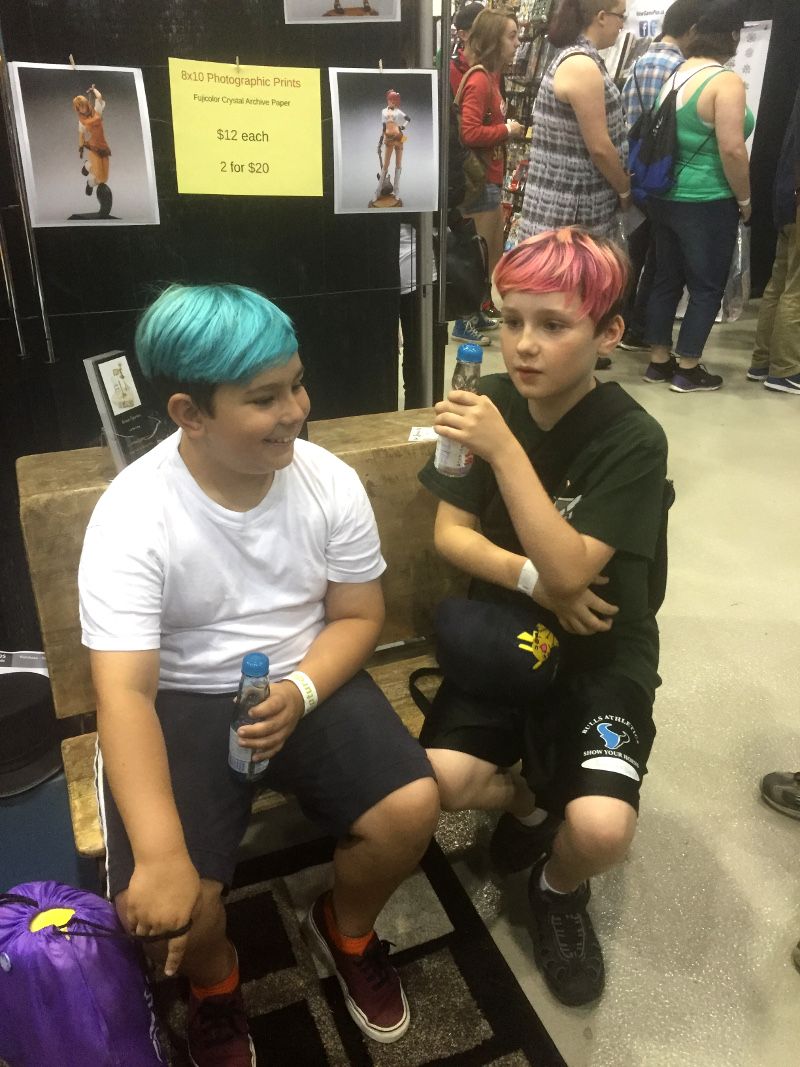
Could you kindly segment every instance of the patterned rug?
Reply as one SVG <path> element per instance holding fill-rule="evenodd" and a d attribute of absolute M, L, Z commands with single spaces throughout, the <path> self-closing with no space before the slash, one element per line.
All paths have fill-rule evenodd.
<path fill-rule="evenodd" d="M 378 920 L 378 934 L 396 945 L 391 953 L 402 977 L 412 1012 L 412 1024 L 402 1040 L 386 1046 L 365 1039 L 347 1014 L 336 978 L 321 971 L 305 940 L 301 925 L 311 901 L 330 884 L 333 840 L 324 839 L 240 863 L 234 885 L 227 898 L 228 928 L 239 954 L 244 997 L 259 1063 L 273 1067 L 418 1067 L 437 1064 L 453 1067 L 567 1067 L 497 948 L 438 845 L 432 843 L 418 871 L 397 892 Z M 172 1067 L 185 1067 L 185 986 L 179 979 L 163 980 L 156 988 L 158 1011 L 172 1048 Z"/>

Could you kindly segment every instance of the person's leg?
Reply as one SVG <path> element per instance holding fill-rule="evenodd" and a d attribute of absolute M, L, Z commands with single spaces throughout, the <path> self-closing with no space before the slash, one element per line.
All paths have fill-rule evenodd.
<path fill-rule="evenodd" d="M 571 893 L 583 882 L 616 866 L 625 858 L 636 829 L 636 811 L 625 801 L 605 796 L 581 796 L 570 802 L 566 808 L 564 820 L 554 840 L 552 853 L 545 867 L 545 877 L 552 889 L 562 893 Z"/>
<path fill-rule="evenodd" d="M 703 350 L 720 308 L 737 238 L 739 214 L 735 199 L 697 203 L 674 203 L 673 208 L 673 224 L 682 248 L 689 294 L 689 302 L 680 328 L 675 350 L 682 378 L 687 376 L 681 372 L 697 370 Z M 677 390 L 677 382 L 672 382 L 672 388 Z"/>
<path fill-rule="evenodd" d="M 427 753 L 436 774 L 442 809 L 446 811 L 477 810 L 509 812 L 518 817 L 530 816 L 535 807 L 535 797 L 519 773 L 464 752 L 447 749 L 428 748 Z"/>
<path fill-rule="evenodd" d="M 620 347 L 632 347 L 643 339 L 644 321 L 637 321 L 636 310 L 641 283 L 642 273 L 646 263 L 650 246 L 651 224 L 647 218 L 629 235 L 627 251 L 631 266 L 629 286 L 625 304 L 622 314 L 625 324 L 625 333 Z"/>
<path fill-rule="evenodd" d="M 651 232 L 648 238 L 648 244 L 644 264 L 640 276 L 633 308 L 630 329 L 636 338 L 643 338 L 645 333 L 647 308 L 655 277 L 656 267 L 656 252 L 655 241 Z M 645 224 L 650 229 L 649 222 Z"/>
<path fill-rule="evenodd" d="M 685 286 L 685 275 L 682 248 L 677 235 L 672 226 L 671 202 L 653 199 L 650 208 L 656 259 L 654 280 L 647 305 L 645 339 L 650 346 L 650 365 L 645 375 L 645 380 L 654 382 L 669 381 L 672 375 L 668 371 L 672 361 L 671 350 L 674 319 Z"/>
<path fill-rule="evenodd" d="M 793 224 L 786 227 L 779 236 L 779 243 L 786 243 L 786 266 L 785 281 L 774 320 L 769 378 L 765 384 L 770 388 L 782 387 L 782 391 L 794 390 L 800 393 L 800 295 L 800 249 L 797 242 L 797 226 Z"/>
<path fill-rule="evenodd" d="M 486 240 L 488 257 L 487 262 L 487 272 L 490 279 L 497 263 L 502 255 L 503 245 L 503 221 L 502 206 L 500 202 L 501 191 L 498 186 L 487 186 L 487 191 L 484 195 L 492 200 L 492 207 L 487 210 L 480 210 L 473 212 L 466 212 L 465 217 L 473 218 L 478 234 Z"/>
<path fill-rule="evenodd" d="M 750 370 L 747 376 L 752 380 L 764 380 L 770 371 L 772 341 L 775 319 L 780 299 L 785 287 L 788 263 L 788 242 L 785 232 L 779 232 L 771 276 L 762 296 L 760 306 Z"/>

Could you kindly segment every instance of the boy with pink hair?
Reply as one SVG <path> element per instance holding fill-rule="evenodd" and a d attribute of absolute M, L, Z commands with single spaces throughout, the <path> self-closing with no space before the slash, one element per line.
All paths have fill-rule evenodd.
<path fill-rule="evenodd" d="M 627 278 L 627 261 L 613 243 L 574 227 L 537 234 L 504 255 L 493 274 L 495 297 L 503 301 L 501 345 L 507 372 L 482 378 L 479 395 L 455 390 L 436 406 L 436 431 L 468 447 L 475 459 L 465 478 L 443 477 L 429 462 L 419 478 L 439 499 L 434 540 L 442 557 L 473 576 L 468 607 L 482 634 L 501 611 L 531 619 L 511 631 L 508 677 L 537 624 L 557 635 L 559 662 L 555 680 L 540 697 L 522 700 L 519 688 L 498 685 L 492 699 L 464 687 L 467 670 L 446 676 L 420 735 L 436 773 L 444 810 L 496 810 L 502 813 L 491 844 L 492 861 L 505 873 L 532 866 L 529 888 L 535 958 L 552 992 L 564 1003 L 578 1005 L 596 999 L 604 988 L 604 957 L 586 910 L 590 879 L 623 861 L 635 832 L 640 787 L 655 734 L 652 711 L 658 676 L 658 632 L 654 613 L 663 597 L 665 512 L 667 442 L 660 425 L 615 383 L 598 384 L 593 374 L 596 358 L 611 353 L 625 329 L 619 313 Z M 483 643 L 472 639 L 463 651 L 474 664 Z M 497 640 L 492 646 L 492 677 L 497 678 Z M 447 644 L 459 648 L 459 634 L 448 629 Z M 458 631 L 458 612 L 448 616 Z"/>

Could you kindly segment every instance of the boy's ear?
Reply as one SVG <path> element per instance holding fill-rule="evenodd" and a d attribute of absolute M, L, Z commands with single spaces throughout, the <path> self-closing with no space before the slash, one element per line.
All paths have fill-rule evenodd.
<path fill-rule="evenodd" d="M 622 338 L 625 329 L 625 325 L 624 321 L 620 315 L 616 315 L 611 319 L 601 331 L 598 337 L 598 354 L 607 355 L 614 349 Z"/>
<path fill-rule="evenodd" d="M 206 417 L 189 394 L 185 393 L 175 393 L 170 396 L 167 405 L 167 413 L 174 423 L 189 435 L 195 435 L 202 431 L 204 423 Z"/>

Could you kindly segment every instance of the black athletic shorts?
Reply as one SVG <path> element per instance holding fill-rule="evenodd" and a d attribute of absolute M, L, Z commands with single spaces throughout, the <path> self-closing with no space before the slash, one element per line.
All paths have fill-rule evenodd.
<path fill-rule="evenodd" d="M 412 738 L 378 686 L 363 670 L 300 721 L 280 752 L 273 757 L 258 785 L 294 795 L 303 811 L 325 833 L 343 838 L 357 819 L 391 793 L 417 779 L 434 776 L 423 748 Z M 174 795 L 189 854 L 201 878 L 212 879 L 230 886 L 236 862 L 237 850 L 249 821 L 254 787 L 235 780 L 229 772 L 227 760 L 230 721 L 235 693 L 208 695 L 161 690 L 155 704 L 164 735 Z M 98 760 L 98 798 L 107 852 L 108 890 L 111 898 L 128 886 L 134 867 L 130 844 L 106 777 Z"/>
<path fill-rule="evenodd" d="M 441 748 L 464 752 L 504 768 L 522 761 L 523 774 L 536 795 L 539 805 L 560 816 L 569 802 L 579 796 L 600 795 L 623 799 L 638 811 L 640 788 L 656 732 L 651 701 L 643 689 L 627 678 L 602 671 L 590 671 L 558 676 L 552 687 L 534 705 L 524 708 L 489 702 L 461 691 L 448 678 L 443 681 L 419 738 L 426 748 Z"/>

